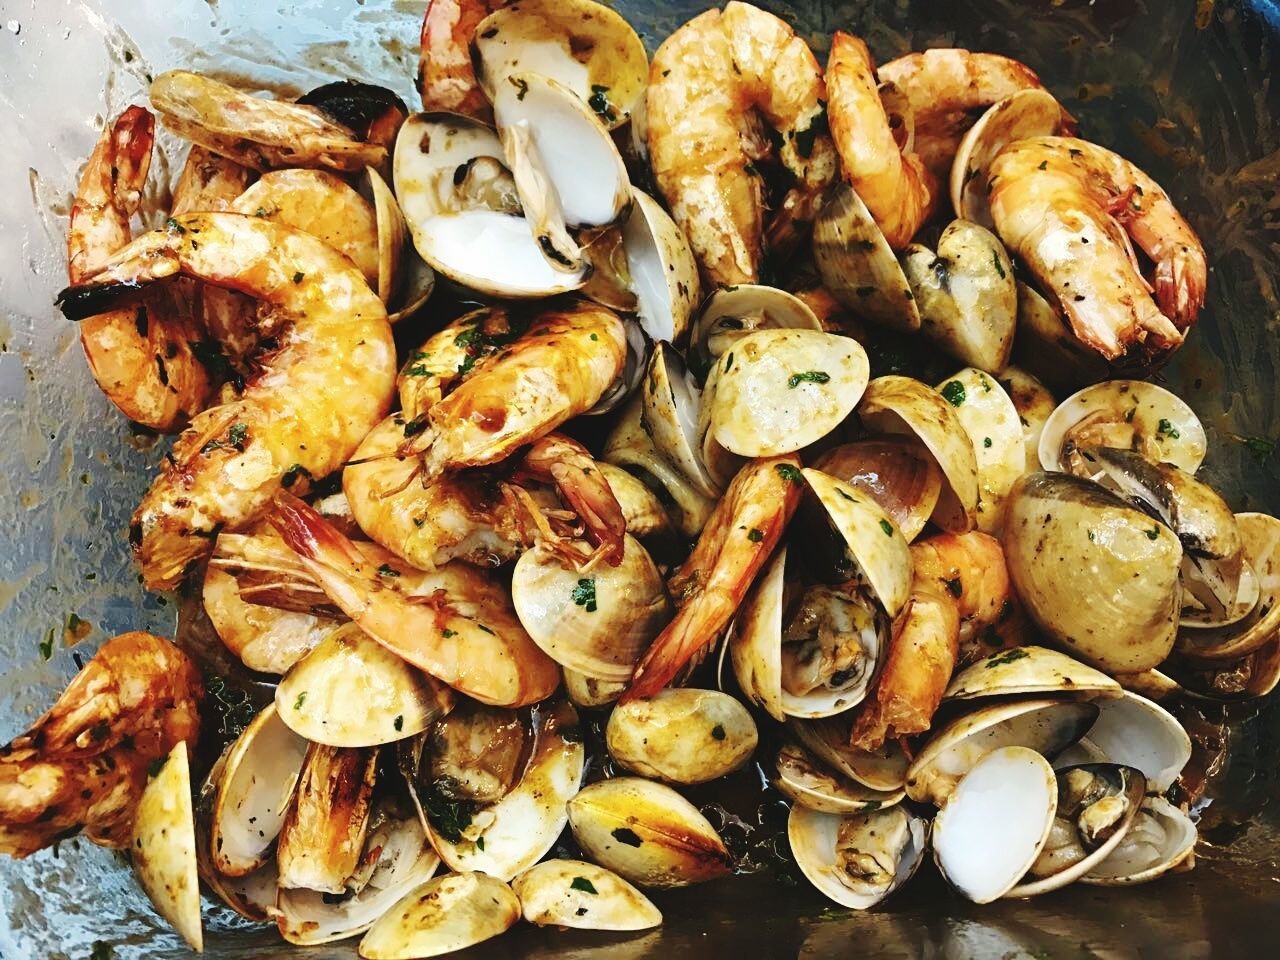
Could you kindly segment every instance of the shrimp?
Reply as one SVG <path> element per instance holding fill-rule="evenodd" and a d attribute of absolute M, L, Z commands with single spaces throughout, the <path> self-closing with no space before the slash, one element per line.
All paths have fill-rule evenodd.
<path fill-rule="evenodd" d="M 131 420 L 161 432 L 177 431 L 210 401 L 214 387 L 208 371 L 195 352 L 203 334 L 192 316 L 187 291 L 170 288 L 156 289 L 132 304 L 82 318 L 79 333 L 91 371 L 107 398 Z M 68 271 L 70 283 L 80 283 L 130 240 L 130 220 L 137 209 L 147 180 L 153 145 L 154 119 L 145 109 L 134 105 L 106 127 L 87 164 L 71 208 L 68 238 Z"/>
<path fill-rule="evenodd" d="M 413 570 L 388 551 L 371 544 L 353 544 L 302 501 L 282 493 L 268 517 L 310 575 L 338 607 L 370 637 L 410 663 L 466 695 L 489 705 L 515 707 L 534 703 L 551 695 L 560 683 L 559 666 L 540 650 L 521 626 L 504 585 L 475 568 L 457 563 L 429 573 Z"/>
<path fill-rule="evenodd" d="M 389 153 L 384 145 L 360 141 L 349 128 L 336 123 L 317 107 L 251 96 L 207 76 L 175 69 L 154 78 L 148 91 L 153 106 L 173 133 L 253 169 L 263 171 L 279 167 L 321 167 L 342 172 L 358 172 L 369 166 L 382 169 Z"/>
<path fill-rule="evenodd" d="M 1150 356 L 1180 345 L 1204 302 L 1208 266 L 1201 242 L 1162 188 L 1129 161 L 1106 149 L 1076 138 L 1038 137 L 1012 143 L 992 162 L 989 189 L 993 219 L 1004 243 L 1019 257 L 1065 314 L 1077 338 L 1110 361 L 1136 352 Z M 1139 269 L 1131 241 L 1154 263 L 1154 293 Z"/>
<path fill-rule="evenodd" d="M 753 164 L 768 152 L 756 112 L 781 136 L 780 160 L 797 182 L 782 204 L 782 215 L 789 220 L 812 218 L 818 197 L 837 175 L 834 148 L 826 133 L 823 106 L 826 96 L 821 69 L 806 43 L 782 20 L 753 6 L 733 0 L 721 11 L 711 9 L 683 25 L 660 46 L 652 63 L 646 104 L 648 145 L 654 176 L 676 219 L 686 233 L 709 283 L 732 285 L 757 281 L 763 256 L 764 210 L 763 183 Z"/>
<path fill-rule="evenodd" d="M 729 623 L 756 576 L 775 548 L 800 501 L 800 485 L 789 479 L 801 466 L 798 456 L 791 455 L 751 461 L 735 476 L 704 528 L 689 558 L 666 582 L 678 610 L 675 617 L 651 645 L 637 665 L 621 702 L 654 695 L 700 652 L 714 643 Z"/>
<path fill-rule="evenodd" d="M 616 314 L 604 307 L 584 302 L 542 311 L 530 322 L 522 315 L 497 309 L 469 314 L 427 342 L 411 359 L 401 379 L 402 406 L 409 417 L 399 455 L 421 457 L 423 482 L 429 482 L 449 470 L 494 464 L 595 405 L 623 371 L 626 358 L 626 330 Z"/>
<path fill-rule="evenodd" d="M 428 0 L 420 36 L 420 54 L 417 82 L 424 110 L 454 112 L 490 123 L 493 109 L 475 77 L 470 47 L 476 26 L 492 12 L 506 5 L 506 0 Z"/>
<path fill-rule="evenodd" d="M 866 750 L 878 750 L 890 736 L 902 737 L 927 730 L 955 669 L 962 641 L 968 643 L 1008 616 L 1012 595 L 1003 551 L 997 539 L 977 531 L 963 534 L 941 534 L 910 545 L 914 568 L 910 604 L 894 625 L 888 656 L 874 691 L 852 727 L 851 745 Z"/>
<path fill-rule="evenodd" d="M 942 48 L 911 53 L 883 64 L 878 70 L 880 81 L 891 84 L 905 97 L 913 119 L 914 151 L 935 175 L 945 182 L 964 134 L 989 107 L 1021 90 L 1043 88 L 1036 72 L 1018 61 L 999 55 L 952 48 Z M 1074 119 L 1063 110 L 1063 128 L 1074 129 Z"/>
<path fill-rule="evenodd" d="M 84 829 L 90 841 L 118 849 L 129 844 L 132 824 L 151 763 L 166 756 L 179 741 L 193 749 L 199 732 L 198 704 L 204 693 L 199 673 L 187 656 L 169 641 L 148 633 L 130 632 L 109 640 L 75 677 L 50 710 L 25 733 L 0 750 L 0 852 L 21 858 Z"/>
<path fill-rule="evenodd" d="M 830 101 L 828 109 L 831 132 L 847 179 L 873 216 L 891 247 L 896 250 L 904 248 L 936 209 L 942 189 L 938 179 L 912 150 L 900 147 L 879 90 L 874 62 L 864 40 L 838 31 L 833 36 L 827 74 Z"/>
<path fill-rule="evenodd" d="M 70 287 L 59 296 L 65 314 L 73 318 L 93 313 L 140 286 L 178 274 L 245 292 L 268 304 L 280 318 L 241 396 L 203 411 L 175 443 L 169 462 L 153 483 L 133 517 L 129 536 L 147 584 L 154 589 L 172 588 L 211 547 L 218 530 L 247 525 L 267 508 L 275 494 L 301 477 L 319 479 L 343 465 L 367 432 L 387 414 L 394 392 L 395 350 L 384 305 L 347 258 L 309 234 L 261 219 L 229 213 L 201 213 L 172 218 L 167 228 L 138 238 L 81 285 Z"/>
<path fill-rule="evenodd" d="M 415 482 L 420 464 L 390 456 L 403 442 L 405 419 L 394 414 L 373 430 L 358 449 L 343 476 L 344 489 L 357 522 L 366 535 L 417 568 L 430 571 L 456 558 L 481 566 L 499 566 L 536 543 L 546 543 L 581 569 L 602 556 L 615 566 L 621 561 L 626 521 L 607 480 L 590 454 L 577 442 L 555 433 L 539 439 L 521 456 L 507 462 L 507 477 L 496 471 L 468 471 L 445 475 L 425 485 Z M 554 497 L 542 491 L 545 483 L 553 483 L 570 508 L 568 515 Z M 577 547 L 584 532 L 600 549 L 583 554 Z M 554 531 L 553 526 L 569 527 L 567 533 Z"/>

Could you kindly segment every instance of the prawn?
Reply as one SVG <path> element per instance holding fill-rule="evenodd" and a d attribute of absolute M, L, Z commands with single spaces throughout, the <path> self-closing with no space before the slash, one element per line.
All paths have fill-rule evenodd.
<path fill-rule="evenodd" d="M 456 563 L 428 573 L 409 568 L 393 554 L 373 544 L 354 544 L 302 501 L 283 493 L 267 516 L 312 579 L 338 607 L 370 637 L 411 664 L 466 695 L 489 705 L 515 707 L 534 703 L 551 695 L 560 683 L 560 668 L 533 642 L 520 623 L 504 586 L 474 567 Z"/>
<path fill-rule="evenodd" d="M 80 324 L 80 338 L 93 376 L 109 400 L 131 420 L 164 433 L 177 430 L 208 405 L 214 385 L 196 350 L 203 336 L 184 291 L 170 287 L 151 291 L 137 302 L 85 317 Z M 106 127 L 87 163 L 70 211 L 68 239 L 68 273 L 71 284 L 80 283 L 130 240 L 130 219 L 138 208 L 149 172 L 154 136 L 154 117 L 143 108 L 133 105 Z"/>
<path fill-rule="evenodd" d="M 21 858 L 83 829 L 90 840 L 106 847 L 121 848 L 129 844 L 133 821 L 150 766 L 182 741 L 194 749 L 199 730 L 198 704 L 204 694 L 200 676 L 190 659 L 169 641 L 148 633 L 130 632 L 110 639 L 73 679 L 51 709 L 26 732 L 0 750 L 0 852 Z"/>
<path fill-rule="evenodd" d="M 739 471 L 716 506 L 688 559 L 668 578 L 667 587 L 678 609 L 675 617 L 650 646 L 637 665 L 622 702 L 654 695 L 700 652 L 715 642 L 733 617 L 754 580 L 780 540 L 800 501 L 801 485 L 793 479 L 801 465 L 798 457 L 792 455 L 751 461 Z"/>
<path fill-rule="evenodd" d="M 941 187 L 937 177 L 909 147 L 900 147 L 878 86 L 875 64 L 863 39 L 838 31 L 833 36 L 827 71 L 827 83 L 830 99 L 828 110 L 831 132 L 847 179 L 873 216 L 890 246 L 897 251 L 905 247 L 937 208 Z"/>
<path fill-rule="evenodd" d="M 995 228 L 1011 251 L 1016 253 L 1065 315 L 1078 339 L 1111 361 L 1141 349 L 1149 355 L 1180 345 L 1204 303 L 1208 264 L 1200 240 L 1161 187 L 1133 164 L 1109 150 L 1074 137 L 1038 137 L 1011 143 L 993 161 L 988 188 Z M 1153 285 L 1147 283 L 1138 265 L 1132 244 L 1136 244 L 1154 263 Z"/>
<path fill-rule="evenodd" d="M 491 121 L 492 109 L 475 76 L 470 46 L 476 27 L 489 14 L 506 5 L 507 0 L 429 0 L 424 16 L 420 39 L 420 54 L 417 82 L 424 110 L 457 113 L 487 122 Z"/>
<path fill-rule="evenodd" d="M 646 103 L 648 148 L 654 176 L 678 223 L 684 229 L 709 283 L 731 285 L 757 281 L 763 254 L 764 187 L 754 165 L 769 152 L 756 111 L 781 136 L 780 160 L 797 182 L 782 203 L 782 217 L 789 221 L 811 219 L 819 196 L 836 177 L 835 151 L 825 130 L 824 102 L 826 95 L 821 68 L 806 44 L 784 21 L 756 7 L 734 0 L 722 10 L 709 10 L 680 27 L 659 48 L 652 62 Z"/>
<path fill-rule="evenodd" d="M 945 183 L 964 134 L 989 107 L 1021 90 L 1044 88 L 1036 72 L 1017 60 L 995 54 L 952 48 L 941 48 L 911 53 L 882 64 L 878 72 L 881 81 L 893 85 L 906 100 L 913 120 L 914 151 L 935 175 Z M 1064 110 L 1062 114 L 1063 130 L 1074 130 L 1074 119 Z"/>
<path fill-rule="evenodd" d="M 394 389 L 395 350 L 384 305 L 350 261 L 323 242 L 303 232 L 258 218 L 229 213 L 200 213 L 172 217 L 167 228 L 137 238 L 80 285 L 67 288 L 59 297 L 64 313 L 73 319 L 92 314 L 142 286 L 178 274 L 248 293 L 271 307 L 281 321 L 253 361 L 257 369 L 238 397 L 203 411 L 176 441 L 168 463 L 147 492 L 132 519 L 129 537 L 149 588 L 172 588 L 210 548 L 222 527 L 239 528 L 259 517 L 277 492 L 302 478 L 318 480 L 344 464 L 366 433 L 388 413 Z"/>
<path fill-rule="evenodd" d="M 928 730 L 957 663 L 962 643 L 971 644 L 980 636 L 989 640 L 989 630 L 1009 617 L 1013 597 L 1002 547 L 996 538 L 974 531 L 962 534 L 942 534 L 911 544 L 914 573 L 909 605 L 895 623 L 886 662 L 872 695 L 852 726 L 851 744 L 863 750 L 878 750 L 890 736 L 901 737 Z"/>

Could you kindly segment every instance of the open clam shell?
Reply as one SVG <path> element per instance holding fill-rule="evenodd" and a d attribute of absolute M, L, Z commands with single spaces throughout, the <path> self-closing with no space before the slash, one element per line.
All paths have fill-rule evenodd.
<path fill-rule="evenodd" d="M 157 773 L 148 780 L 139 799 L 134 823 L 130 857 L 140 884 L 158 911 L 196 952 L 202 952 L 203 936 L 197 863 L 197 840 L 186 742 L 176 744 Z"/>
<path fill-rule="evenodd" d="M 849 416 L 868 383 L 869 364 L 863 347 L 851 338 L 814 330 L 774 329 L 757 331 L 739 339 L 718 361 L 719 372 L 711 409 L 711 431 L 718 442 L 729 451 L 745 457 L 775 456 L 798 450 L 826 436 Z"/>
<path fill-rule="evenodd" d="M 991 106 L 965 134 L 961 141 L 951 168 L 950 193 L 952 204 L 957 215 L 989 229 L 995 227 L 988 200 L 991 163 L 1004 147 L 1017 140 L 1059 133 L 1062 125 L 1063 110 L 1054 97 L 1042 88 L 1031 88 L 1018 91 Z"/>
<path fill-rule="evenodd" d="M 592 859 L 640 887 L 682 887 L 729 874 L 732 862 L 727 849 L 713 827 L 691 803 L 667 785 L 634 777 L 617 777 L 584 787 L 568 804 L 569 820 L 576 842 Z"/>
<path fill-rule="evenodd" d="M 1040 698 L 984 705 L 959 717 L 931 735 L 910 765 L 904 782 L 910 799 L 942 806 L 952 794 L 958 781 L 984 756 L 994 750 L 1010 746 L 1026 747 L 1052 759 L 1083 736 L 1100 714 L 1097 702 L 1069 701 Z"/>
<path fill-rule="evenodd" d="M 941 493 L 942 476 L 935 460 L 920 443 L 905 437 L 888 437 L 856 441 L 833 448 L 814 461 L 815 468 L 865 493 L 886 513 L 908 542 L 913 541 L 925 527 Z"/>
<path fill-rule="evenodd" d="M 1077 339 L 1067 320 L 1043 295 L 1029 284 L 1019 280 L 1017 284 L 1018 315 L 1013 357 L 1015 362 L 1057 390 L 1069 390 L 1105 379 L 1111 370 L 1101 356 Z"/>
<path fill-rule="evenodd" d="M 948 532 L 963 532 L 975 528 L 979 491 L 977 463 L 972 441 L 951 404 L 935 390 L 913 378 L 891 375 L 874 379 L 868 385 L 857 408 L 860 419 L 868 430 L 880 433 L 914 436 L 922 443 L 940 467 L 944 483 L 931 519 Z"/>
<path fill-rule="evenodd" d="M 253 872 L 237 877 L 222 874 L 213 866 L 211 834 L 214 799 L 225 769 L 226 760 L 234 744 L 227 747 L 214 763 L 202 784 L 195 803 L 196 859 L 198 876 L 223 903 L 242 917 L 254 923 L 269 923 L 277 894 L 276 869 L 274 858 Z"/>
<path fill-rule="evenodd" d="M 1100 757 L 1108 761 L 1136 768 L 1145 775 L 1150 792 L 1163 792 L 1174 783 L 1191 756 L 1191 743 L 1187 733 L 1175 717 L 1158 704 L 1130 691 L 1124 691 L 1120 697 L 1097 700 L 1098 716 L 1085 735 L 1088 747 L 1097 750 Z"/>
<path fill-rule="evenodd" d="M 913 332 L 921 328 L 921 319 L 909 281 L 892 249 L 864 203 L 850 185 L 843 183 L 832 189 L 814 223 L 813 238 L 814 259 L 824 285 L 841 303 L 860 317 L 892 329 Z"/>
<path fill-rule="evenodd" d="M 721 489 L 726 488 L 745 462 L 745 458 L 726 449 L 716 438 L 713 428 L 713 415 L 717 409 L 716 398 L 722 367 L 717 363 L 711 367 L 704 385 L 698 413 L 697 432 L 701 460 L 713 482 Z"/>
<path fill-rule="evenodd" d="M 1038 646 L 1030 645 L 998 651 L 956 673 L 944 694 L 945 700 L 964 700 L 992 696 L 1050 694 L 1119 695 L 1122 687 L 1115 679 L 1058 651 Z"/>
<path fill-rule="evenodd" d="M 462 872 L 436 877 L 410 890 L 370 927 L 359 944 L 359 956 L 365 960 L 407 960 L 436 956 L 461 950 L 502 934 L 521 918 L 520 902 L 506 883 L 479 872 Z"/>
<path fill-rule="evenodd" d="M 622 227 L 625 252 L 640 324 L 652 340 L 681 344 L 686 336 L 689 319 L 700 297 L 701 282 L 696 260 L 683 231 L 658 202 L 640 190 L 633 190 L 633 207 Z"/>
<path fill-rule="evenodd" d="M 1012 400 L 996 378 L 978 369 L 972 367 L 962 370 L 936 388 L 952 404 L 956 415 L 972 442 L 978 474 L 979 500 L 977 511 L 977 525 L 982 532 L 997 533 L 1003 525 L 1005 500 L 1014 484 L 1027 468 L 1024 437 L 1018 412 Z"/>
<path fill-rule="evenodd" d="M 798 805 L 819 812 L 843 816 L 887 808 L 899 803 L 906 796 L 903 788 L 889 791 L 874 790 L 824 768 L 808 751 L 796 744 L 784 744 L 776 758 L 777 775 L 772 782 L 777 789 Z"/>
<path fill-rule="evenodd" d="M 212 862 L 217 871 L 228 876 L 243 876 L 253 873 L 271 857 L 275 841 L 288 810 L 306 755 L 307 741 L 297 735 L 280 719 L 274 704 L 268 704 L 255 718 L 230 748 L 214 794 L 210 837 Z"/>
<path fill-rule="evenodd" d="M 378 234 L 378 270 L 377 293 L 388 307 L 388 318 L 393 324 L 416 313 L 428 300 L 435 287 L 435 273 L 422 259 L 409 241 L 408 226 L 390 187 L 377 171 L 369 168 L 367 172 L 369 191 L 374 205 Z"/>
<path fill-rule="evenodd" d="M 1009 893 L 1027 873 L 1048 841 L 1058 803 L 1058 790 L 1054 772 L 1043 756 L 1023 746 L 1006 746 L 987 753 L 964 775 L 934 821 L 933 836 L 934 858 L 942 874 L 962 894 L 977 903 L 989 903 Z"/>
<path fill-rule="evenodd" d="M 554 859 L 539 864 L 524 872 L 513 881 L 512 886 L 521 903 L 525 920 L 538 926 L 554 926 L 580 929 L 626 931 L 647 929 L 662 924 L 662 914 L 644 894 L 612 871 L 586 861 Z"/>
<path fill-rule="evenodd" d="M 590 410 L 584 412 L 583 416 L 593 416 L 612 412 L 638 391 L 648 368 L 653 345 L 638 322 L 629 317 L 623 317 L 623 323 L 627 347 L 623 370 L 615 381 Z"/>
<path fill-rule="evenodd" d="M 758 742 L 756 725 L 747 709 L 732 696 L 717 691 L 689 688 L 664 689 L 651 698 L 634 700 L 613 708 L 606 727 L 606 741 L 610 756 L 622 767 L 640 775 L 679 784 L 699 784 L 721 777 L 739 768 L 749 760 Z"/>
<path fill-rule="evenodd" d="M 1079 879 L 1084 883 L 1102 886 L 1123 886 L 1151 881 L 1186 862 L 1193 854 L 1197 838 L 1196 826 L 1188 815 L 1162 797 L 1149 795 L 1143 801 L 1141 810 L 1119 846 L 1101 863 Z"/>
<path fill-rule="evenodd" d="M 841 816 L 816 811 L 797 805 L 791 808 L 788 820 L 788 838 L 795 861 L 810 882 L 822 893 L 842 906 L 862 910 L 873 907 L 909 881 L 924 859 L 929 831 L 929 822 L 899 807 Z"/>
<path fill-rule="evenodd" d="M 702 462 L 697 425 L 702 394 L 678 353 L 670 344 L 658 343 L 654 350 L 642 388 L 643 418 L 641 423 L 659 453 L 674 465 L 699 494 L 714 498 L 719 492 Z"/>
<path fill-rule="evenodd" d="M 300 736 L 310 741 L 335 747 L 366 747 L 391 742 L 418 734 L 451 709 L 456 697 L 451 688 L 410 665 L 368 637 L 355 624 L 347 623 L 331 631 L 315 649 L 292 668 L 276 689 L 275 704 L 280 720 Z M 362 705 L 360 710 L 349 709 L 354 702 Z"/>
<path fill-rule="evenodd" d="M 615 702 L 629 686 L 629 679 L 625 681 L 603 681 L 567 668 L 563 670 L 565 692 L 570 702 L 580 708 L 600 708 Z"/>
<path fill-rule="evenodd" d="M 1188 405 L 1170 391 L 1149 382 L 1130 380 L 1112 380 L 1079 390 L 1060 404 L 1045 424 L 1039 446 L 1039 461 L 1044 470 L 1069 470 L 1068 460 L 1082 447 L 1106 446 L 1137 452 L 1154 463 L 1171 463 L 1193 475 L 1198 469 L 1207 451 L 1207 438 L 1202 424 Z"/>
<path fill-rule="evenodd" d="M 787 730 L 817 759 L 831 769 L 869 788 L 884 792 L 891 792 L 902 788 L 908 776 L 909 761 L 897 741 L 888 741 L 879 751 L 871 752 L 852 747 L 849 742 L 849 722 L 843 717 L 808 719 L 792 717 L 786 721 Z"/>
<path fill-rule="evenodd" d="M 740 284 L 718 289 L 709 296 L 699 311 L 690 333 L 690 362 L 696 373 L 705 373 L 729 349 L 745 336 L 763 329 L 796 329 L 822 331 L 823 325 L 810 306 L 794 294 L 773 287 L 754 284 Z"/>
<path fill-rule="evenodd" d="M 549 77 L 566 86 L 594 111 L 611 130 L 625 123 L 643 99 L 648 83 L 648 60 L 641 38 L 619 13 L 592 0 L 528 0 L 499 8 L 477 25 L 473 41 L 473 56 L 480 85 L 491 101 L 514 74 L 533 73 Z"/>
<path fill-rule="evenodd" d="M 1039 443 L 1044 426 L 1058 405 L 1052 394 L 1036 377 L 1015 366 L 1007 366 L 1000 374 L 999 381 L 1016 409 L 1022 429 L 1025 450 L 1024 470 L 1033 470 L 1039 466 Z"/>

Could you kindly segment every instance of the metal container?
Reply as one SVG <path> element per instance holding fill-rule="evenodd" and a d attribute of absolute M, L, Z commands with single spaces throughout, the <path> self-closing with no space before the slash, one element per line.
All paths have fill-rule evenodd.
<path fill-rule="evenodd" d="M 213 72 L 252 87 L 295 92 L 348 76 L 394 85 L 412 104 L 422 0 L 295 1 L 285 5 L 233 0 L 0 0 L 0 185 L 0 537 L 0 740 L 16 734 L 47 706 L 76 669 L 73 658 L 126 628 L 172 632 L 176 601 L 143 593 L 125 543 L 126 523 L 167 443 L 134 433 L 93 385 L 73 328 L 51 305 L 64 281 L 66 213 L 75 180 L 103 118 L 139 100 L 151 73 L 178 66 Z M 1160 379 L 1191 403 L 1209 428 L 1210 452 L 1204 475 L 1238 508 L 1280 512 L 1280 458 L 1268 444 L 1280 431 L 1280 263 L 1275 254 L 1277 180 L 1280 170 L 1280 90 L 1274 76 L 1280 12 L 1273 0 L 898 0 L 768 3 L 822 50 L 835 28 L 863 35 L 881 60 L 910 49 L 957 44 L 1011 55 L 1033 66 L 1079 121 L 1086 135 L 1129 156 L 1167 188 L 1205 241 L 1213 271 L 1201 325 Z M 1280 712 L 1273 703 L 1234 719 L 1231 764 L 1218 778 L 1202 824 L 1206 836 L 1195 872 L 1131 890 L 1073 888 L 1036 900 L 975 908 L 958 900 L 937 881 L 920 880 L 886 911 L 862 915 L 830 910 L 816 893 L 761 878 L 736 878 L 659 898 L 668 922 L 660 930 L 630 938 L 524 928 L 475 952 L 477 956 L 608 958 L 703 955 L 921 957 L 1203 957 L 1272 952 L 1280 842 L 1275 809 Z M 4 958 L 175 958 L 189 953 L 155 916 L 116 855 L 74 839 L 22 862 L 0 861 L 0 955 Z M 272 930 L 248 928 L 214 912 L 205 954 L 216 958 L 353 957 L 353 942 L 303 952 L 280 943 Z M 708 2 L 616 0 L 650 47 Z M 62 637 L 72 614 L 91 624 L 90 637 L 74 651 Z M 174 173 L 175 143 L 166 140 L 153 182 Z M 1216 735 L 1208 721 L 1196 735 Z"/>

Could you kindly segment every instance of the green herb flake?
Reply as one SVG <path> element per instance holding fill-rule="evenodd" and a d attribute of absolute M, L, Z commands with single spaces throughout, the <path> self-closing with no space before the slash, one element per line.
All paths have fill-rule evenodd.
<path fill-rule="evenodd" d="M 1232 434 L 1226 434 L 1230 439 L 1244 446 L 1252 458 L 1259 464 L 1265 464 L 1271 456 L 1275 448 L 1275 442 L 1261 437 Z"/>
<path fill-rule="evenodd" d="M 457 844 L 462 841 L 464 832 L 472 823 L 473 805 L 467 801 L 450 801 L 432 788 L 422 792 L 423 807 L 429 821 L 439 834 L 451 843 Z"/>
<path fill-rule="evenodd" d="M 165 765 L 166 757 L 162 756 L 154 759 L 149 763 L 147 772 L 149 778 L 154 778 L 159 774 Z"/>
<path fill-rule="evenodd" d="M 411 377 L 428 377 L 434 375 L 424 363 L 415 363 L 405 370 L 404 375 Z"/>
<path fill-rule="evenodd" d="M 1087 530 L 1087 535 L 1089 542 L 1096 542 L 1095 532 L 1091 530 Z"/>
<path fill-rule="evenodd" d="M 608 98 L 609 88 L 605 86 L 593 84 L 591 94 L 587 101 L 592 110 L 609 122 L 614 121 L 617 116 L 616 111 Z"/>
<path fill-rule="evenodd" d="M 260 206 L 255 212 L 254 216 L 261 218 L 265 217 L 269 214 L 265 207 Z"/>
<path fill-rule="evenodd" d="M 55 628 L 50 628 L 44 640 L 39 643 L 39 648 L 42 658 L 46 661 L 50 660 L 52 656 L 55 634 Z"/>
<path fill-rule="evenodd" d="M 1048 162 L 1045 160 L 1038 165 L 1038 170 L 1043 171 L 1047 169 Z"/>
<path fill-rule="evenodd" d="M 753 543 L 759 543 L 763 541 L 764 535 L 762 531 L 754 527 L 747 531 L 747 538 Z"/>
<path fill-rule="evenodd" d="M 795 467 L 790 464 L 783 463 L 775 465 L 775 469 L 782 480 L 788 482 L 795 484 L 800 484 L 803 479 L 801 472 Z"/>
<path fill-rule="evenodd" d="M 456 636 L 457 632 L 450 629 L 446 628 L 442 630 L 442 635 L 444 639 L 449 639 Z"/>
<path fill-rule="evenodd" d="M 573 878 L 570 885 L 571 889 L 576 890 L 593 895 L 598 895 L 598 892 L 590 880 L 584 877 L 578 876 Z"/>
<path fill-rule="evenodd" d="M 485 849 L 485 840 L 484 836 L 480 836 L 476 838 L 475 844 L 478 849 L 483 852 Z"/>
<path fill-rule="evenodd" d="M 711 731 L 712 738 L 718 741 L 724 741 L 726 738 L 726 732 L 722 724 L 716 724 Z"/>
<path fill-rule="evenodd" d="M 1153 528 L 1145 532 L 1148 539 L 1154 541 L 1158 539 L 1159 535 L 1159 528 L 1154 526 Z"/>
<path fill-rule="evenodd" d="M 509 82 L 517 89 L 517 100 L 522 102 L 528 92 L 528 83 L 524 79 L 516 77 L 510 77 Z"/>
<path fill-rule="evenodd" d="M 945 399 L 954 407 L 959 407 L 966 401 L 966 393 L 964 385 L 958 380 L 951 380 L 942 387 L 940 392 Z"/>
<path fill-rule="evenodd" d="M 598 342 L 598 334 L 594 333 L 590 333 L 590 340 L 594 342 Z"/>
<path fill-rule="evenodd" d="M 1171 439 L 1177 439 L 1181 436 L 1179 431 L 1167 418 L 1161 418 L 1158 423 L 1157 430 L 1159 434 L 1166 436 Z"/>
<path fill-rule="evenodd" d="M 1014 648 L 1009 650 L 991 655 L 986 662 L 985 669 L 990 669 L 1011 663 L 1029 656 L 1025 649 L 1018 648 Z"/>
<path fill-rule="evenodd" d="M 594 578 L 583 578 L 578 580 L 570 596 L 574 604 L 582 607 L 589 613 L 594 612 L 598 609 L 597 604 L 596 584 Z"/>
<path fill-rule="evenodd" d="M 962 595 L 963 587 L 961 579 L 957 577 L 948 579 L 944 578 L 943 581 L 949 591 L 954 597 L 958 598 Z"/>
<path fill-rule="evenodd" d="M 293 704 L 293 710 L 296 712 L 302 709 L 307 697 L 307 691 L 301 691 L 298 695 Z"/>
<path fill-rule="evenodd" d="M 300 284 L 305 277 L 305 273 L 298 271 L 294 273 L 292 278 L 292 282 L 296 285 Z"/>
<path fill-rule="evenodd" d="M 788 388 L 793 389 L 799 386 L 800 383 L 805 382 L 817 384 L 825 384 L 829 382 L 830 378 L 829 374 L 823 371 L 806 371 L 804 372 L 794 373 L 789 376 L 787 382 Z"/>
<path fill-rule="evenodd" d="M 616 828 L 611 832 L 614 839 L 621 843 L 634 847 L 640 847 L 642 843 L 641 838 L 632 830 L 628 828 Z"/>
<path fill-rule="evenodd" d="M 989 449 L 992 447 L 993 443 L 992 439 L 989 437 L 984 437 L 983 441 L 983 445 L 985 449 Z"/>
<path fill-rule="evenodd" d="M 172 232 L 175 232 L 179 234 L 186 234 L 186 229 L 178 223 L 176 219 L 170 216 L 165 223 L 167 229 Z"/>
<path fill-rule="evenodd" d="M 394 718 L 393 725 L 396 732 L 401 732 L 403 729 L 404 720 L 403 715 L 398 715 Z"/>
<path fill-rule="evenodd" d="M 309 470 L 299 463 L 294 463 L 289 466 L 282 476 L 281 482 L 283 487 L 287 489 L 293 487 L 299 477 L 302 476 L 308 479 L 313 479 Z"/>
<path fill-rule="evenodd" d="M 379 576 L 393 578 L 401 576 L 400 572 L 396 570 L 387 563 L 383 563 L 378 567 L 377 572 Z"/>
<path fill-rule="evenodd" d="M 232 425 L 229 429 L 227 436 L 228 442 L 238 450 L 243 451 L 245 442 L 248 436 L 248 425 L 239 422 Z"/>
<path fill-rule="evenodd" d="M 877 810 L 882 806 L 882 801 L 878 800 L 869 800 L 862 803 L 862 812 L 869 812 Z"/>
<path fill-rule="evenodd" d="M 879 522 L 880 527 L 886 536 L 892 537 L 893 533 L 893 524 L 888 520 L 882 518 Z"/>
<path fill-rule="evenodd" d="M 993 249 L 992 252 L 992 262 L 1001 280 L 1008 278 L 1006 272 L 1001 262 L 999 252 Z"/>

